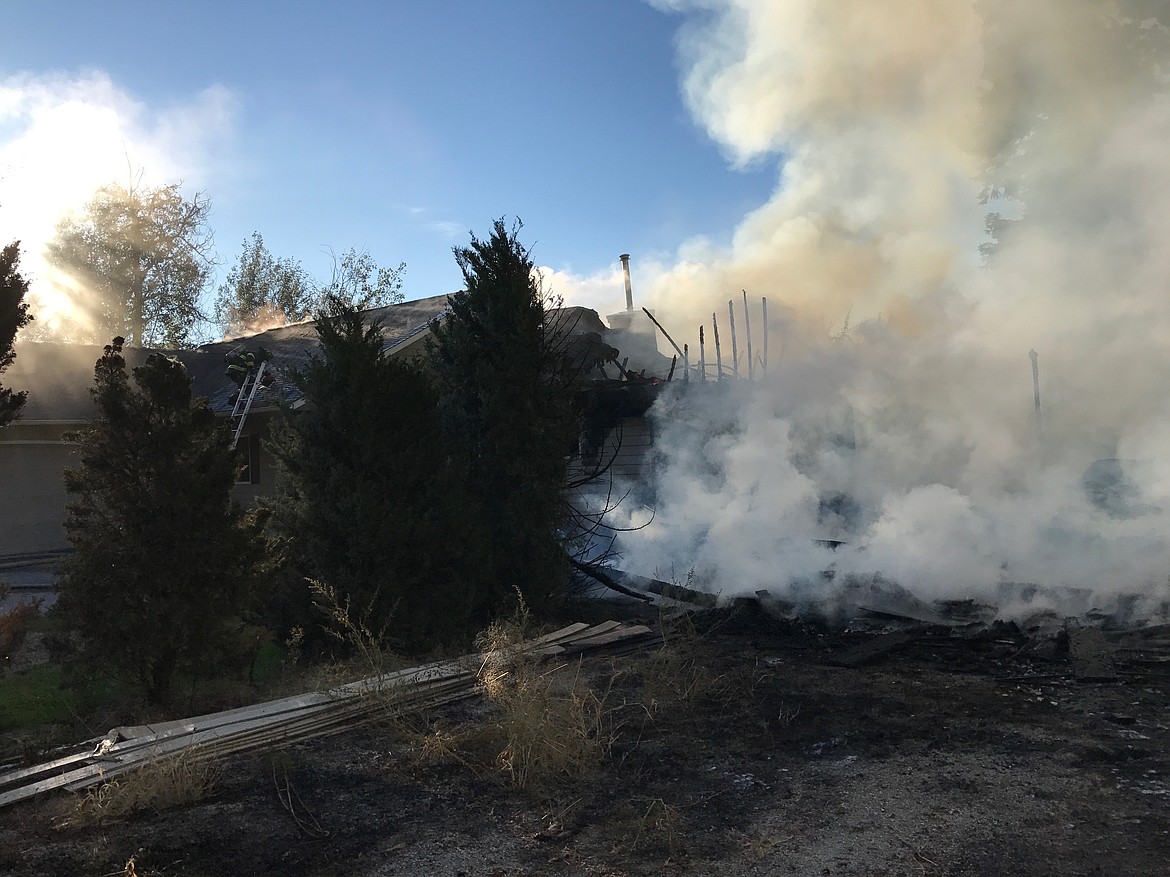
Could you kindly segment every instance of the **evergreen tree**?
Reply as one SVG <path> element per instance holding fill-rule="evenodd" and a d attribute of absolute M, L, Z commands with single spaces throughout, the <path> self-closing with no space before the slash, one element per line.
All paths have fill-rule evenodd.
<path fill-rule="evenodd" d="M 99 188 L 81 215 L 63 219 L 47 249 L 48 260 L 75 280 L 83 298 L 77 303 L 96 331 L 96 337 L 125 336 L 132 347 L 160 345 L 179 347 L 186 343 L 196 322 L 202 317 L 198 301 L 210 273 L 212 237 L 206 221 L 211 205 L 200 193 L 190 200 L 183 198 L 178 185 L 141 189 L 114 184 Z"/>
<path fill-rule="evenodd" d="M 227 654 L 232 622 L 237 619 L 260 568 L 264 548 L 255 526 L 230 498 L 239 463 L 232 452 L 230 434 L 201 400 L 192 401 L 189 375 L 180 363 L 154 353 L 129 376 L 122 353 L 122 338 L 116 338 L 96 364 L 93 392 L 99 415 L 90 429 L 77 435 L 81 465 L 64 473 L 69 498 L 66 530 L 75 551 L 60 582 L 58 607 L 80 636 L 82 662 L 140 683 L 153 703 L 166 699 L 178 674 L 194 679 L 218 670 Z"/>
<path fill-rule="evenodd" d="M 572 408 L 571 375 L 566 373 L 562 337 L 549 323 L 549 308 L 528 252 L 517 239 L 518 223 L 511 231 L 498 219 L 487 241 L 472 236 L 470 246 L 453 249 L 466 287 L 449 298 L 449 315 L 432 327 L 431 363 L 440 384 L 445 428 L 468 473 L 468 488 L 485 514 L 484 524 L 489 540 L 480 578 L 484 583 L 481 606 L 489 611 L 499 609 L 517 587 L 533 611 L 545 611 L 562 593 L 567 580 L 567 562 L 556 532 L 565 515 L 563 492 L 569 451 L 577 430 Z"/>
<path fill-rule="evenodd" d="M 272 507 L 274 530 L 283 537 L 298 573 L 328 583 L 373 630 L 383 629 L 392 645 L 410 651 L 465 638 L 469 630 L 469 558 L 475 518 L 443 446 L 435 389 L 419 368 L 385 356 L 379 322 L 364 325 L 362 315 L 350 305 L 335 302 L 333 313 L 318 315 L 319 353 L 294 379 L 309 403 L 288 415 L 275 431 L 271 447 L 280 464 L 282 493 Z"/>
<path fill-rule="evenodd" d="M 16 357 L 13 348 L 16 333 L 32 320 L 24 299 L 28 291 L 28 283 L 18 271 L 19 257 L 19 242 L 14 242 L 0 250 L 0 375 L 10 366 Z M 0 386 L 0 428 L 16 418 L 27 397 L 27 392 L 19 392 Z"/>

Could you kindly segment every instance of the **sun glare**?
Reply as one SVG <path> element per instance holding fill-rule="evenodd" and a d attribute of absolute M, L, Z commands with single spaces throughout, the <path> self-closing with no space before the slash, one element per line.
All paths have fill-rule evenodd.
<path fill-rule="evenodd" d="M 32 337 L 54 336 L 75 341 L 88 336 L 93 325 L 76 303 L 82 299 L 78 282 L 47 264 L 44 252 L 62 217 L 83 207 L 99 187 L 112 183 L 153 185 L 161 181 L 192 180 L 192 167 L 199 162 L 205 143 L 200 137 L 176 142 L 176 120 L 199 131 L 221 132 L 230 115 L 230 101 L 215 88 L 196 97 L 195 101 L 164 113 L 156 113 L 114 84 L 104 73 L 90 73 L 78 77 L 18 75 L 0 79 L 0 245 L 21 241 L 21 272 L 30 280 L 30 308 L 37 320 L 30 329 Z"/>
<path fill-rule="evenodd" d="M 90 318 L 78 304 L 83 297 L 83 287 L 76 279 L 67 273 L 47 264 L 42 261 L 38 279 L 30 291 L 30 311 L 35 318 L 34 333 L 36 337 L 50 336 L 62 340 L 80 341 L 88 339 L 92 333 L 93 327 Z"/>

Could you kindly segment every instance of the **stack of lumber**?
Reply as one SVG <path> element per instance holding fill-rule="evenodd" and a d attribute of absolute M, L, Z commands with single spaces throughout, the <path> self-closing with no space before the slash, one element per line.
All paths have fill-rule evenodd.
<path fill-rule="evenodd" d="M 158 761 L 185 754 L 200 758 L 220 758 L 241 752 L 266 750 L 351 729 L 375 718 L 416 712 L 477 693 L 478 669 L 493 655 L 475 655 L 392 672 L 342 685 L 328 691 L 308 693 L 208 715 L 156 724 L 115 728 L 84 751 L 41 764 L 0 773 L 0 808 L 57 789 L 78 791 Z M 610 621 L 591 626 L 580 622 L 519 645 L 516 650 L 528 656 L 542 658 L 625 653 L 647 647 L 657 641 L 648 627 Z"/>

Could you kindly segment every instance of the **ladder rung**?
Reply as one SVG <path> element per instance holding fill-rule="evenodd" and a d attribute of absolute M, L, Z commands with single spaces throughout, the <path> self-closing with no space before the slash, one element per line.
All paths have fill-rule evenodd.
<path fill-rule="evenodd" d="M 233 423 L 233 449 L 238 442 L 255 396 L 261 385 L 261 379 L 265 371 L 267 363 L 263 361 L 258 367 L 247 374 L 240 388 L 239 394 L 231 416 Z"/>

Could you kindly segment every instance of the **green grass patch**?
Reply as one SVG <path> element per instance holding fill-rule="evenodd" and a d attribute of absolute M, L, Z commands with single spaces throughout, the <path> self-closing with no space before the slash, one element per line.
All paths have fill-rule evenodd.
<path fill-rule="evenodd" d="M 70 722 L 77 713 L 77 693 L 63 689 L 61 666 L 54 664 L 42 664 L 21 672 L 11 673 L 0 678 L 0 731 L 8 731 L 35 726 Z"/>
<path fill-rule="evenodd" d="M 0 677 L 0 733 L 28 730 L 51 725 L 71 725 L 101 709 L 126 697 L 126 688 L 113 680 L 104 679 L 90 680 L 83 689 L 66 687 L 62 667 L 56 663 L 46 663 Z"/>
<path fill-rule="evenodd" d="M 255 684 L 262 686 L 272 683 L 279 678 L 284 668 L 287 657 L 287 650 L 272 642 L 264 642 L 260 646 L 251 669 L 251 678 Z"/>

